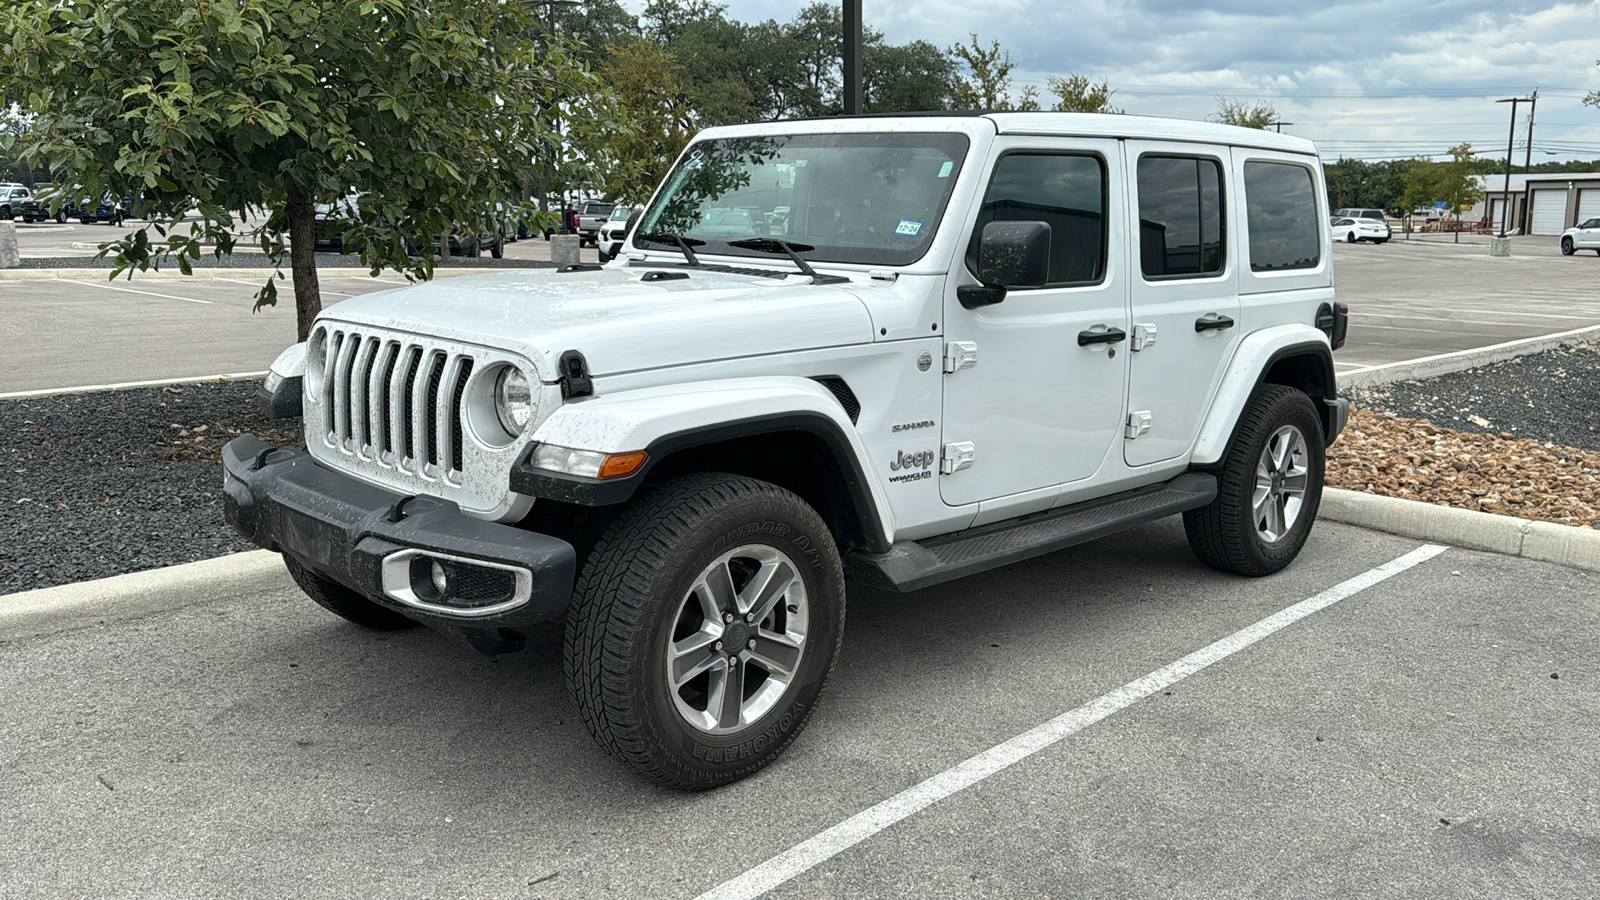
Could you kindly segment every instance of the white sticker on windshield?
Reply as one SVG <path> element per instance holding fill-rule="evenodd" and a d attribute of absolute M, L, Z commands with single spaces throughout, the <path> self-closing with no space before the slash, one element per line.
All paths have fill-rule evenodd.
<path fill-rule="evenodd" d="M 923 224 L 921 220 L 902 219 L 895 230 L 895 234 L 905 236 L 914 236 L 918 235 Z"/>
<path fill-rule="evenodd" d="M 798 168 L 801 167 L 806 167 L 808 160 L 804 159 L 798 159 L 793 162 L 794 167 Z"/>
<path fill-rule="evenodd" d="M 949 176 L 953 169 L 953 161 L 945 161 L 941 167 L 938 176 L 940 178 L 945 178 Z"/>

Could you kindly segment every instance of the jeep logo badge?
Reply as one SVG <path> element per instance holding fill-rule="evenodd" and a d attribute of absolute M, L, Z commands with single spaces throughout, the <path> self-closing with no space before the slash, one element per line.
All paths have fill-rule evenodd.
<path fill-rule="evenodd" d="M 890 464 L 891 471 L 896 471 L 916 468 L 926 470 L 931 466 L 936 459 L 935 451 L 927 450 L 908 454 L 903 451 L 897 452 L 897 459 Z"/>
<path fill-rule="evenodd" d="M 917 357 L 917 366 L 919 371 L 926 372 L 931 368 L 932 362 L 931 352 L 924 351 Z"/>

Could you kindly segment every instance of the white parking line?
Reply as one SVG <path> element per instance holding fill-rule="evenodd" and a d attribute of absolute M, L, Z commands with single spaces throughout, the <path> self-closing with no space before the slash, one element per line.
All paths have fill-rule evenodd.
<path fill-rule="evenodd" d="M 699 896 L 698 900 L 751 900 L 789 881 L 813 867 L 927 807 L 989 777 L 1156 692 L 1160 691 L 1308 616 L 1443 553 L 1448 548 L 1430 543 L 1281 611 L 1079 707 L 974 756 L 842 822 Z"/>
<path fill-rule="evenodd" d="M 238 279 L 212 276 L 211 280 L 215 282 L 226 282 L 260 288 L 264 282 L 249 281 Z M 339 291 L 324 287 L 319 287 L 319 293 L 336 294 L 342 296 L 356 296 L 348 292 Z"/>
<path fill-rule="evenodd" d="M 208 305 L 212 305 L 213 301 L 197 299 L 120 287 L 112 285 L 69 279 L 54 279 L 62 282 L 85 286 L 97 287 L 115 291 L 144 295 Z"/>

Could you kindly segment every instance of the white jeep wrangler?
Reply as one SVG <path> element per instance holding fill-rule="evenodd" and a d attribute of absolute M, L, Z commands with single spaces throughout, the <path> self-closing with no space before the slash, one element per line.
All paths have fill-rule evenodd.
<path fill-rule="evenodd" d="M 305 447 L 273 448 L 245 435 L 225 451 L 228 522 L 258 545 L 278 552 L 311 598 L 344 618 L 376 629 L 426 623 L 490 653 L 518 649 L 530 624 L 565 618 L 564 668 L 573 703 L 596 740 L 654 780 L 690 789 L 722 785 L 768 764 L 796 737 L 815 708 L 842 641 L 847 578 L 892 591 L 925 588 L 1181 512 L 1192 549 L 1205 564 L 1251 576 L 1285 567 L 1304 545 L 1319 506 L 1325 449 L 1346 423 L 1331 364 L 1348 319 L 1334 295 L 1322 168 L 1310 142 L 1263 131 L 1129 116 L 1019 113 L 782 122 L 708 130 L 687 148 L 612 264 L 454 278 L 345 300 L 321 314 L 310 340 L 279 357 L 262 393 L 279 415 L 304 414 Z"/>

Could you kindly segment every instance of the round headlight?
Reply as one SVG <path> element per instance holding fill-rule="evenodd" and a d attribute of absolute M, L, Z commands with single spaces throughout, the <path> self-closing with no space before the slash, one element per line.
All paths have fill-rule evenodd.
<path fill-rule="evenodd" d="M 497 375 L 495 387 L 495 409 L 502 427 L 513 436 L 520 435 L 533 417 L 534 407 L 531 385 L 521 370 L 513 366 L 507 366 Z"/>

